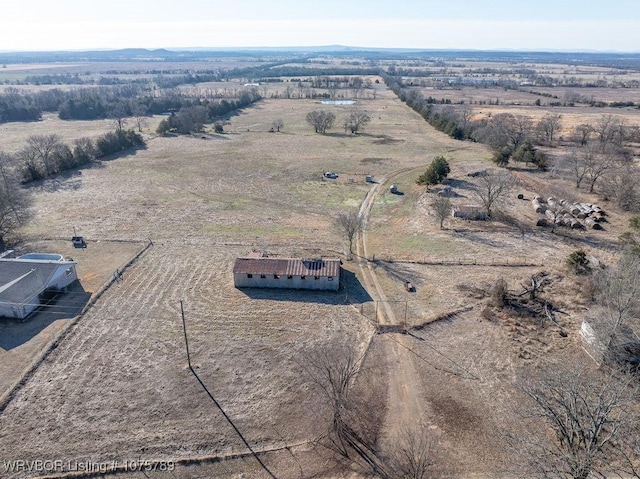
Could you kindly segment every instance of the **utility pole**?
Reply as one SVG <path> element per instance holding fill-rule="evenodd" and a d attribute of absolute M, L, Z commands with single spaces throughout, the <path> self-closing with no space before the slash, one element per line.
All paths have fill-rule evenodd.
<path fill-rule="evenodd" d="M 407 316 L 408 300 L 405 300 L 405 304 L 404 321 L 404 328 L 406 331 L 407 325 Z"/>
<path fill-rule="evenodd" d="M 186 324 L 183 305 L 183 301 L 181 298 L 180 303 L 181 312 L 183 328 L 186 351 L 189 369 L 193 369 L 192 368 L 190 360 L 190 353 L 188 343 L 187 333 L 186 328 Z"/>

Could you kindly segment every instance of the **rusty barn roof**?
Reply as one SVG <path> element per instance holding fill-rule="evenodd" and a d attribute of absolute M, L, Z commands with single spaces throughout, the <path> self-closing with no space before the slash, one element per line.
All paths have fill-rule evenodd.
<path fill-rule="evenodd" d="M 234 265 L 233 273 L 248 274 L 268 274 L 300 276 L 311 276 L 334 277 L 339 276 L 340 264 L 340 260 L 335 258 L 327 259 L 316 259 L 282 258 L 266 258 L 244 257 L 242 258 L 237 258 Z"/>

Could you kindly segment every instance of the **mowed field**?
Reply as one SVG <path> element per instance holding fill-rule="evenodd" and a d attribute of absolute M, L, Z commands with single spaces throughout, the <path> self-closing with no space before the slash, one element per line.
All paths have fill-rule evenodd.
<path fill-rule="evenodd" d="M 444 454 L 462 477 L 497 475 L 509 461 L 500 430 L 518 427 L 512 412 L 520 399 L 512 385 L 524 367 L 579 357 L 579 311 L 584 305 L 564 275 L 563 262 L 569 252 L 582 245 L 598 256 L 610 254 L 610 244 L 625 227 L 625 217 L 613 212 L 606 232 L 559 235 L 530 231 L 522 238 L 516 230 L 497 224 L 447 220 L 442 232 L 430 212 L 431 193 L 414 182 L 434 156 L 445 155 L 452 165 L 451 177 L 458 204 L 475 203 L 475 182 L 466 174 L 490 167 L 488 151 L 480 144 L 457 142 L 436 131 L 388 91 L 380 91 L 375 99 L 360 102 L 373 119 L 359 136 L 345 135 L 339 125 L 326 135 L 316 135 L 304 119 L 309 111 L 320 108 L 336 112 L 339 123 L 349 106 L 325 106 L 310 100 L 265 100 L 228 119 L 222 136 L 210 132 L 192 137 L 150 137 L 146 148 L 33 186 L 36 216 L 21 232 L 36 247 L 67 236 L 73 227 L 93 244 L 124 242 L 154 243 L 94 305 L 18 391 L 0 416 L 0 457 L 10 460 L 55 460 L 118 464 L 133 460 L 194 460 L 172 472 L 148 477 L 269 477 L 250 456 L 211 465 L 202 462 L 248 452 L 236 431 L 187 368 L 179 303 L 183 302 L 194 369 L 235 426 L 256 451 L 280 450 L 263 456 L 277 477 L 307 477 L 322 470 L 325 455 L 312 455 L 309 443 L 325 431 L 327 412 L 302 371 L 307 351 L 345 338 L 361 350 L 372 344 L 375 351 L 397 342 L 394 333 L 375 335 L 371 320 L 376 306 L 362 289 L 355 262 L 345 261 L 344 288 L 338 293 L 282 291 L 241 291 L 234 288 L 231 274 L 234 258 L 255 249 L 284 256 L 344 255 L 346 243 L 331 221 L 337 212 L 358 208 L 370 187 L 361 178 L 369 173 L 384 186 L 373 208 L 368 235 L 369 253 L 379 258 L 374 267 L 397 317 L 418 328 L 406 347 L 417 376 L 414 401 L 423 406 L 420 424 L 442 435 Z M 485 295 L 497 278 L 503 275 L 513 290 L 540 270 L 551 273 L 550 292 L 574 295 L 558 325 L 539 330 L 535 323 L 499 317 L 489 321 L 481 316 Z M 444 261 L 463 257 L 497 265 L 438 266 L 414 263 L 421 260 Z M 512 199 L 505 208 L 522 219 L 536 219 L 529 202 Z M 536 185 L 557 179 L 525 172 L 532 179 L 517 190 L 530 199 Z M 393 373 L 397 358 L 391 352 L 377 364 L 382 379 Z M 322 171 L 337 171 L 341 181 L 324 181 Z M 268 132 L 276 118 L 284 121 L 283 133 Z M 384 412 L 392 419 L 395 404 L 375 404 Z M 417 285 L 415 294 L 403 290 L 405 278 Z M 41 123 L 22 125 L 29 134 L 37 134 Z M 389 183 L 396 183 L 405 195 L 388 194 Z M 532 266 L 499 266 L 508 261 Z M 35 477 L 24 471 L 8 477 Z"/>
<path fill-rule="evenodd" d="M 390 94 L 364 106 L 375 118 L 365 133 L 355 138 L 335 131 L 326 136 L 316 135 L 304 121 L 305 114 L 319 105 L 305 101 L 266 101 L 230 119 L 223 136 L 152 138 L 144 150 L 32 186 L 37 214 L 22 233 L 40 249 L 45 241 L 66 237 L 74 226 L 92 245 L 101 242 L 153 240 L 154 244 L 86 314 L 16 394 L 1 415 L 0 456 L 9 459 L 57 459 L 101 462 L 140 458 L 180 458 L 224 455 L 247 450 L 235 432 L 187 369 L 180 319 L 180 299 L 185 307 L 194 367 L 230 418 L 256 450 L 308 441 L 324 431 L 322 404 L 299 370 L 308 349 L 346 338 L 360 348 L 367 346 L 374 328 L 341 293 L 243 292 L 233 288 L 231 270 L 234 258 L 256 248 L 283 255 L 336 255 L 344 250 L 344 241 L 331 225 L 335 212 L 358 207 L 369 188 L 363 183 L 334 183 L 322 181 L 322 171 L 331 169 L 346 175 L 363 171 L 380 176 L 401 167 L 423 165 L 429 156 L 445 150 L 447 139 L 426 143 L 428 126 Z M 345 293 L 363 294 L 357 278 L 347 274 Z M 285 122 L 283 134 L 267 132 L 276 117 Z M 39 123 L 27 125 L 30 134 L 37 134 Z M 333 107 L 340 117 L 342 107 Z"/>

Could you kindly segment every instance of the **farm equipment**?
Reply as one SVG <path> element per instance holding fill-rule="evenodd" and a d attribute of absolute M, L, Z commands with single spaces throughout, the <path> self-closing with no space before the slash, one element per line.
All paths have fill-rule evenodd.
<path fill-rule="evenodd" d="M 72 244 L 74 248 L 84 248 L 88 247 L 86 242 L 82 236 L 73 236 L 72 239 Z"/>

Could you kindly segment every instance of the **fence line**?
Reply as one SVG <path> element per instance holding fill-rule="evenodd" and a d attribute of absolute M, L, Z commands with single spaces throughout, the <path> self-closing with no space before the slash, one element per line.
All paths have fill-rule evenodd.
<path fill-rule="evenodd" d="M 466 257 L 439 259 L 425 257 L 421 258 L 396 258 L 384 256 L 374 256 L 369 260 L 375 262 L 432 265 L 465 266 L 485 266 L 508 267 L 543 267 L 544 263 L 537 263 L 533 262 L 529 259 L 493 259 L 489 260 L 483 259 L 479 259 L 475 257 Z"/>

